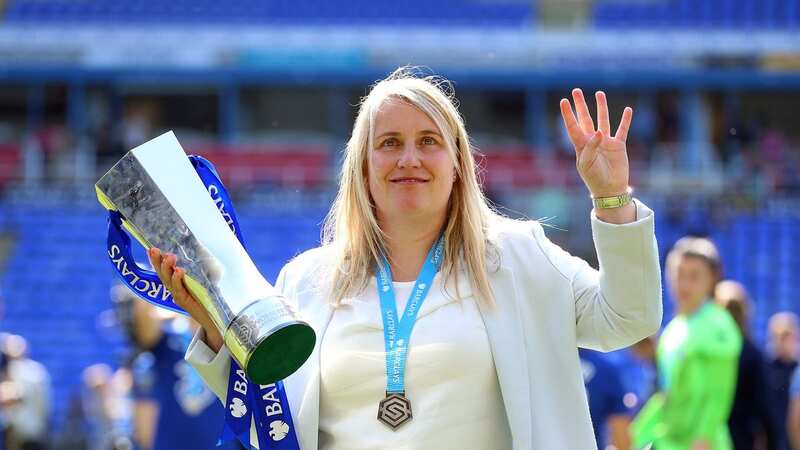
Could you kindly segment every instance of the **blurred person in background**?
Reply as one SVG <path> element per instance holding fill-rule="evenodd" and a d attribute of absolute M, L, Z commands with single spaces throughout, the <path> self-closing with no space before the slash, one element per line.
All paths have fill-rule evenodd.
<path fill-rule="evenodd" d="M 790 389 L 790 397 L 787 417 L 786 429 L 790 450 L 800 450 L 800 368 L 795 370 L 792 379 Z"/>
<path fill-rule="evenodd" d="M 657 366 L 657 350 L 658 340 L 656 336 L 651 336 L 640 341 L 629 348 L 638 369 L 638 374 L 637 381 L 631 387 L 634 391 L 635 396 L 632 407 L 634 411 L 638 412 L 646 401 L 657 391 L 659 386 Z"/>
<path fill-rule="evenodd" d="M 798 318 L 794 313 L 785 311 L 776 313 L 769 319 L 768 326 L 769 341 L 768 346 L 769 359 L 767 366 L 767 376 L 766 380 L 769 391 L 768 398 L 775 428 L 778 432 L 778 450 L 789 450 L 789 442 L 786 430 L 789 400 L 789 392 L 792 376 L 798 365 L 797 357 L 798 353 Z"/>
<path fill-rule="evenodd" d="M 132 450 L 131 425 L 132 415 L 131 394 L 132 383 L 130 370 L 123 367 L 114 371 L 106 364 L 98 363 L 87 367 L 82 371 L 80 390 L 77 396 L 72 398 L 65 422 L 54 446 L 55 450 Z"/>
<path fill-rule="evenodd" d="M 43 158 L 43 172 L 46 176 L 48 181 L 58 183 L 66 181 L 70 175 L 71 170 L 70 166 L 75 150 L 76 141 L 70 130 L 66 124 L 60 121 L 56 121 L 36 130 L 34 138 L 38 149 L 42 154 Z"/>
<path fill-rule="evenodd" d="M 27 357 L 27 342 L 23 337 L 11 334 L 3 335 L 0 345 L 4 358 L 3 370 L 0 377 L 0 411 L 7 425 L 5 435 L 7 450 L 40 450 L 46 448 L 50 429 L 49 417 L 51 405 L 51 395 L 50 376 L 43 365 Z"/>
<path fill-rule="evenodd" d="M 125 286 L 118 284 L 112 288 L 112 296 L 119 321 L 136 349 L 136 355 L 132 361 L 133 391 L 134 402 L 133 413 L 133 435 L 138 448 L 145 450 L 203 449 L 240 450 L 237 442 L 230 442 L 219 447 L 216 446 L 224 422 L 223 408 L 212 391 L 207 388 L 195 371 L 183 358 L 197 325 L 188 319 L 160 309 L 138 298 Z"/>
<path fill-rule="evenodd" d="M 774 450 L 778 448 L 777 435 L 782 429 L 775 429 L 767 398 L 769 393 L 766 383 L 765 361 L 761 352 L 752 342 L 749 331 L 750 307 L 749 295 L 741 283 L 731 280 L 724 280 L 717 284 L 714 296 L 716 303 L 726 309 L 735 320 L 743 339 L 739 363 L 736 392 L 729 420 L 729 426 L 735 450 Z"/>
<path fill-rule="evenodd" d="M 737 370 L 742 338 L 735 322 L 729 313 L 712 301 L 715 286 L 721 277 L 721 264 L 716 246 L 708 238 L 684 237 L 678 241 L 668 255 L 666 263 L 666 277 L 672 297 L 676 302 L 676 315 L 665 328 L 659 340 L 657 352 L 660 392 L 653 395 L 639 413 L 632 425 L 635 447 L 640 448 L 653 441 L 656 450 L 731 450 L 733 446 L 727 423 L 736 390 Z"/>
<path fill-rule="evenodd" d="M 7 422 L 4 411 L 18 401 L 16 393 L 10 392 L 6 392 L 6 385 L 0 383 L 0 450 L 6 450 L 7 430 Z M 8 359 L 4 352 L 0 351 L 0 378 L 2 378 L 7 369 Z"/>
<path fill-rule="evenodd" d="M 126 368 L 121 368 L 114 372 L 107 364 L 94 364 L 83 370 L 82 377 L 82 401 L 86 416 L 86 423 L 88 431 L 88 450 L 124 450 L 133 448 L 131 437 L 131 401 L 132 379 L 130 371 Z"/>
<path fill-rule="evenodd" d="M 5 414 L 5 410 L 17 401 L 17 396 L 12 392 L 7 392 L 4 384 L 0 381 L 0 445 L 0 450 L 6 450 L 7 428 L 7 419 Z M 3 380 L 8 367 L 8 358 L 3 348 L 3 343 L 8 333 L 0 333 L 0 380 Z M 0 295 L 0 323 L 2 323 L 4 312 L 4 303 Z"/>
<path fill-rule="evenodd" d="M 132 401 L 131 397 L 132 381 L 130 370 L 124 366 L 113 371 L 109 365 L 98 363 L 89 366 L 82 371 L 82 381 L 78 395 L 72 399 L 66 420 L 55 446 L 55 450 L 132 450 L 134 446 L 132 438 Z"/>
<path fill-rule="evenodd" d="M 602 353 L 585 349 L 579 351 L 584 380 L 586 387 L 590 413 L 598 448 L 608 450 L 630 450 L 631 446 L 629 432 L 630 412 L 623 401 L 626 393 L 621 380 L 620 369 Z"/>

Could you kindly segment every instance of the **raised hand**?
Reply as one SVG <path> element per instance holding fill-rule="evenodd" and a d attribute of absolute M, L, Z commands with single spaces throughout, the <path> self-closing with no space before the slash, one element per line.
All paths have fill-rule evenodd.
<path fill-rule="evenodd" d="M 596 92 L 597 114 L 597 125 L 596 129 L 581 90 L 577 88 L 571 91 L 577 114 L 577 120 L 569 101 L 565 98 L 560 101 L 560 107 L 565 126 L 576 152 L 576 164 L 579 174 L 592 195 L 596 197 L 609 197 L 625 193 L 629 185 L 629 166 L 626 147 L 626 140 L 633 112 L 629 106 L 625 108 L 616 133 L 612 137 L 607 103 L 605 93 L 601 91 Z"/>

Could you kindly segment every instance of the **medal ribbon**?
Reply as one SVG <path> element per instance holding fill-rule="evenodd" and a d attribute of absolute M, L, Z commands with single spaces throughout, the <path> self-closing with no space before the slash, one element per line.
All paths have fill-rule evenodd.
<path fill-rule="evenodd" d="M 405 382 L 404 378 L 408 347 L 411 335 L 419 310 L 427 295 L 434 278 L 442 263 L 444 243 L 441 235 L 429 251 L 406 306 L 402 317 L 398 317 L 396 299 L 392 284 L 391 271 L 386 255 L 382 255 L 382 260 L 377 277 L 377 286 L 381 307 L 384 332 L 385 351 L 386 357 L 387 393 L 405 393 Z"/>
<path fill-rule="evenodd" d="M 250 448 L 250 425 L 254 416 L 260 450 L 299 450 L 299 443 L 295 432 L 288 401 L 282 381 L 267 385 L 257 385 L 247 378 L 246 374 L 232 358 L 226 399 L 225 424 L 218 444 L 237 438 L 246 448 Z M 123 229 L 121 213 L 110 210 L 107 245 L 109 257 L 117 273 L 131 290 L 141 298 L 157 306 L 186 315 L 185 311 L 173 301 L 171 293 L 163 285 L 155 272 L 141 268 L 133 258 L 131 250 L 131 239 Z M 189 159 L 224 219 L 241 244 L 245 245 L 231 199 L 211 162 L 197 155 L 190 155 Z"/>

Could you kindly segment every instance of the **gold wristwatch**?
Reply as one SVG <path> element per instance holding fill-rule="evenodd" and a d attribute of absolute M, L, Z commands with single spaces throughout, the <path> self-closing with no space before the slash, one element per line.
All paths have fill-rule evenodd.
<path fill-rule="evenodd" d="M 591 197 L 595 208 L 600 209 L 610 209 L 622 207 L 632 202 L 632 190 L 629 186 L 625 193 L 616 196 L 606 197 Z"/>

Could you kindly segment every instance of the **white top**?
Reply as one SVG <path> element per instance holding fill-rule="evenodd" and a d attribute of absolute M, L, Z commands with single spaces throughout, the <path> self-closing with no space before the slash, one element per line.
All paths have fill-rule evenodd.
<path fill-rule="evenodd" d="M 458 301 L 443 292 L 438 273 L 419 312 L 412 334 L 406 369 L 406 394 L 411 402 L 413 419 L 394 431 L 377 420 L 378 405 L 386 390 L 386 373 L 382 317 L 374 278 L 362 294 L 336 309 L 322 340 L 321 360 L 319 450 L 368 449 L 438 450 L 445 448 L 464 449 L 511 449 L 510 433 L 486 330 L 479 310 L 471 294 Z M 398 314 L 402 314 L 415 282 L 394 282 Z"/>
<path fill-rule="evenodd" d="M 45 367 L 39 362 L 25 358 L 11 360 L 8 365 L 8 379 L 15 384 L 21 399 L 18 403 L 10 405 L 2 411 L 3 415 L 0 420 L 5 419 L 10 427 L 14 429 L 16 438 L 20 441 L 44 439 L 49 431 L 48 424 L 51 402 L 51 379 Z"/>

